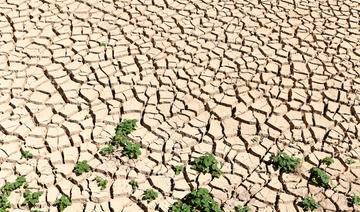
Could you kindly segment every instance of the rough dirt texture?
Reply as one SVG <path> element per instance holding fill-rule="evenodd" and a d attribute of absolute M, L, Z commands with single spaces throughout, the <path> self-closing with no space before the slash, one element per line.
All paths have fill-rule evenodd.
<path fill-rule="evenodd" d="M 236 204 L 246 204 L 257 211 L 291 211 L 302 210 L 297 204 L 303 196 L 312 194 L 324 211 L 357 210 L 347 206 L 347 197 L 354 192 L 360 193 L 360 163 L 357 159 L 360 153 L 360 48 L 359 1 L 354 0 L 234 1 L 200 0 L 87 0 L 68 0 L 64 1 L 46 0 L 0 0 L 0 156 L 1 160 L 0 185 L 15 180 L 16 176 L 25 175 L 31 189 L 43 191 L 39 206 L 43 211 L 57 211 L 53 204 L 61 194 L 68 194 L 74 203 L 65 211 L 166 211 L 170 205 L 196 187 L 207 187 L 226 211 L 232 211 Z M 97 151 L 114 136 L 116 125 L 124 118 L 139 119 L 139 128 L 129 136 L 142 145 L 142 156 L 136 160 L 131 160 L 117 152 L 109 157 L 103 157 Z M 187 165 L 184 173 L 176 177 L 171 167 L 178 164 L 188 164 L 203 152 L 212 152 L 220 162 L 223 177 L 212 179 L 210 175 L 198 174 Z M 281 174 L 268 164 L 270 156 L 281 149 L 302 159 L 302 165 L 296 174 Z M 327 190 L 308 184 L 309 168 L 319 165 L 319 160 L 326 156 L 334 156 L 336 162 L 325 169 L 332 179 L 332 188 Z M 23 189 L 11 194 L 12 211 L 29 211 L 25 206 L 21 206 Z M 77 177 L 72 171 L 78 160 L 87 160 L 92 168 L 90 172 Z M 140 200 L 144 190 L 151 187 L 159 191 L 159 197 L 149 204 Z M 110 181 L 107 188 L 101 192 L 94 179 L 98 175 Z M 20 148 L 34 153 L 34 158 L 29 160 L 21 159 Z M 135 178 L 139 183 L 139 188 L 134 194 L 128 182 Z M 351 156 L 357 162 L 351 165 L 345 162 Z"/>

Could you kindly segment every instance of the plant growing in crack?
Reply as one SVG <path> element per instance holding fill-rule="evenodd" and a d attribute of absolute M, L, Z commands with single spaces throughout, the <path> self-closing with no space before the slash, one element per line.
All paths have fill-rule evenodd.
<path fill-rule="evenodd" d="M 203 188 L 199 188 L 186 195 L 184 198 L 170 206 L 169 211 L 172 212 L 192 212 L 199 211 L 216 212 L 220 212 L 222 211 L 219 204 L 214 200 L 212 195 L 211 195 L 207 189 Z"/>
<path fill-rule="evenodd" d="M 8 195 L 2 194 L 0 196 L 0 212 L 8 212 L 8 210 L 11 206 L 7 196 Z"/>
<path fill-rule="evenodd" d="M 63 195 L 58 199 L 56 200 L 55 204 L 59 210 L 61 212 L 63 212 L 65 208 L 71 205 L 72 203 L 69 197 L 65 195 Z"/>
<path fill-rule="evenodd" d="M 192 168 L 197 171 L 206 174 L 204 173 L 209 173 L 214 177 L 219 178 L 222 173 L 218 165 L 219 164 L 214 155 L 209 153 L 206 153 L 201 156 L 195 159 L 192 164 Z"/>
<path fill-rule="evenodd" d="M 347 158 L 345 161 L 346 164 L 351 165 L 357 162 L 356 161 L 356 160 L 352 158 Z"/>
<path fill-rule="evenodd" d="M 322 187 L 326 189 L 331 187 L 330 185 L 331 181 L 330 176 L 323 170 L 319 168 L 315 167 L 314 167 L 310 169 L 310 177 L 309 179 L 311 183 L 317 186 L 318 186 Z"/>
<path fill-rule="evenodd" d="M 27 160 L 28 160 L 32 158 L 33 158 L 33 154 L 29 151 L 25 150 L 25 151 L 21 149 L 20 151 L 21 153 L 21 159 L 24 158 Z"/>
<path fill-rule="evenodd" d="M 129 184 L 132 188 L 133 192 L 139 187 L 138 182 L 136 180 L 132 179 L 129 183 Z"/>
<path fill-rule="evenodd" d="M 248 206 L 244 206 L 238 205 L 236 206 L 235 207 L 235 212 L 250 212 L 251 210 Z"/>
<path fill-rule="evenodd" d="M 175 175 L 178 175 L 182 173 L 184 168 L 184 166 L 182 165 L 177 165 L 173 167 L 173 169 L 175 173 Z"/>
<path fill-rule="evenodd" d="M 124 152 L 122 153 L 126 155 L 131 159 L 137 159 L 141 154 L 140 145 L 135 143 L 127 143 L 122 152 Z"/>
<path fill-rule="evenodd" d="M 320 206 L 318 202 L 312 197 L 311 196 L 307 196 L 303 198 L 302 202 L 300 202 L 300 206 L 305 210 L 303 211 L 313 211 L 319 208 Z"/>
<path fill-rule="evenodd" d="M 6 183 L 2 186 L 1 191 L 4 195 L 9 196 L 11 192 L 15 190 L 20 188 L 22 186 L 26 185 L 26 181 L 24 176 L 20 176 L 16 178 L 15 182 L 11 183 Z"/>
<path fill-rule="evenodd" d="M 28 205 L 29 207 L 30 208 L 31 208 L 37 204 L 38 202 L 39 204 L 39 197 L 44 193 L 42 192 L 32 192 L 28 189 L 26 189 L 23 195 L 24 199 L 25 199 L 24 204 Z"/>
<path fill-rule="evenodd" d="M 290 156 L 284 152 L 277 153 L 279 154 L 274 155 L 270 158 L 275 170 L 279 170 L 281 172 L 289 173 L 294 172 L 299 167 L 300 163 L 300 159 L 295 157 Z"/>
<path fill-rule="evenodd" d="M 151 189 L 146 189 L 144 192 L 142 199 L 143 200 L 147 200 L 145 201 L 150 202 L 154 200 L 158 197 L 158 193 L 155 190 Z"/>
<path fill-rule="evenodd" d="M 89 172 L 90 171 L 90 167 L 87 162 L 88 161 L 81 161 L 77 162 L 77 163 L 74 168 L 74 173 L 78 176 L 86 172 Z"/>
<path fill-rule="evenodd" d="M 135 119 L 124 119 L 116 128 L 116 135 L 127 135 L 134 131 L 136 128 L 136 124 L 137 120 Z"/>
<path fill-rule="evenodd" d="M 95 178 L 96 183 L 97 181 L 98 188 L 99 186 L 101 190 L 104 190 L 106 187 L 108 182 L 107 180 L 102 178 L 98 176 Z"/>
<path fill-rule="evenodd" d="M 111 144 L 107 144 L 106 146 L 101 149 L 99 153 L 104 156 L 111 154 L 114 152 L 114 146 Z"/>
<path fill-rule="evenodd" d="M 360 206 L 360 196 L 356 195 L 358 194 L 353 193 L 353 194 L 349 199 L 349 206 L 353 207 L 354 206 Z"/>
<path fill-rule="evenodd" d="M 322 160 L 321 158 L 321 162 L 320 160 L 321 164 L 326 164 L 324 165 L 329 166 L 334 163 L 334 159 L 332 157 L 328 156 L 326 158 L 325 156 Z"/>

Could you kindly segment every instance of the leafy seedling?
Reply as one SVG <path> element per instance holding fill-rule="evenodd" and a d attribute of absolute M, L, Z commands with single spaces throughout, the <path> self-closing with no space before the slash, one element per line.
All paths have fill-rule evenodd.
<path fill-rule="evenodd" d="M 348 158 L 345 160 L 346 164 L 350 165 L 356 163 L 356 162 L 357 161 L 352 158 Z"/>
<path fill-rule="evenodd" d="M 349 205 L 352 206 L 360 206 L 360 196 L 359 196 L 354 193 L 351 197 L 350 199 L 349 197 Z"/>
<path fill-rule="evenodd" d="M 310 171 L 310 177 L 309 179 L 311 183 L 317 186 L 318 186 L 328 189 L 326 188 L 330 188 L 330 186 L 331 180 L 329 175 L 323 170 L 319 168 L 315 167 L 312 167 Z"/>
<path fill-rule="evenodd" d="M 145 201 L 150 202 L 154 200 L 158 197 L 158 193 L 152 189 L 148 189 L 146 190 L 145 190 L 143 195 L 142 200 L 147 200 Z"/>
<path fill-rule="evenodd" d="M 127 143 L 127 144 L 124 148 L 122 152 L 124 152 L 122 153 L 126 155 L 131 159 L 137 159 L 139 155 L 141 155 L 140 145 L 135 143 Z"/>
<path fill-rule="evenodd" d="M 24 176 L 20 176 L 16 178 L 15 182 L 11 183 L 5 183 L 1 189 L 1 190 L 3 194 L 8 196 L 13 191 L 20 188 L 21 186 L 25 185 L 26 181 Z"/>
<path fill-rule="evenodd" d="M 3 194 L 1 194 L 0 197 L 0 212 L 8 212 L 8 210 L 11 206 L 7 196 Z"/>
<path fill-rule="evenodd" d="M 289 173 L 293 172 L 297 169 L 300 164 L 300 159 L 298 158 L 287 155 L 285 152 L 281 152 L 276 155 L 273 155 L 271 158 L 271 162 L 273 165 L 275 170 L 279 170 L 281 172 Z"/>
<path fill-rule="evenodd" d="M 87 163 L 87 161 L 81 161 L 77 163 L 74 168 L 74 173 L 78 176 L 86 172 L 89 172 L 90 171 L 90 167 Z"/>
<path fill-rule="evenodd" d="M 235 207 L 235 212 L 250 212 L 251 210 L 248 206 L 244 206 L 238 205 L 236 206 Z"/>
<path fill-rule="evenodd" d="M 101 149 L 99 153 L 104 156 L 111 154 L 114 152 L 114 146 L 110 144 L 107 145 Z"/>
<path fill-rule="evenodd" d="M 328 156 L 324 158 L 320 161 L 321 163 L 327 165 L 325 166 L 329 166 L 334 163 L 334 159 L 332 157 Z"/>
<path fill-rule="evenodd" d="M 44 193 L 42 192 L 32 192 L 28 189 L 26 189 L 23 195 L 24 199 L 25 199 L 24 204 L 28 205 L 30 208 L 34 206 L 38 203 L 39 203 L 39 197 Z"/>
<path fill-rule="evenodd" d="M 134 131 L 136 128 L 136 124 L 137 120 L 133 119 L 124 119 L 116 128 L 116 135 L 127 135 Z"/>
<path fill-rule="evenodd" d="M 71 205 L 72 203 L 70 199 L 66 195 L 62 195 L 59 199 L 56 200 L 55 204 L 58 208 L 60 212 L 63 212 L 65 208 Z"/>
<path fill-rule="evenodd" d="M 212 195 L 211 195 L 207 189 L 203 188 L 199 188 L 186 195 L 183 199 L 174 203 L 169 209 L 170 212 L 178 212 L 182 211 L 191 212 L 201 211 L 214 212 L 220 212 L 222 211 L 218 203 L 214 200 Z"/>
<path fill-rule="evenodd" d="M 220 169 L 218 166 L 218 162 L 213 154 L 207 153 L 206 153 L 198 158 L 196 158 L 192 164 L 192 168 L 199 172 L 204 173 L 209 173 L 214 177 L 218 178 L 222 174 Z"/>
<path fill-rule="evenodd" d="M 132 179 L 129 183 L 129 185 L 131 185 L 133 192 L 139 187 L 138 182 L 136 180 Z"/>
<path fill-rule="evenodd" d="M 100 46 L 106 48 L 107 47 L 107 43 L 103 42 L 102 43 L 101 41 Z"/>
<path fill-rule="evenodd" d="M 97 183 L 97 185 L 102 189 L 100 190 L 104 190 L 106 188 L 108 181 L 107 180 L 102 178 L 98 176 L 95 178 L 95 180 Z"/>
<path fill-rule="evenodd" d="M 27 160 L 31 159 L 32 157 L 33 159 L 33 154 L 29 151 L 25 151 L 21 149 L 20 152 L 21 150 L 21 159 L 24 158 Z"/>
<path fill-rule="evenodd" d="M 314 198 L 309 196 L 305 196 L 307 197 L 304 197 L 302 203 L 301 201 L 300 205 L 304 210 L 305 211 L 313 211 L 319 208 L 320 206 L 318 202 L 316 202 Z"/>
<path fill-rule="evenodd" d="M 177 165 L 173 167 L 175 174 L 176 175 L 178 175 L 182 173 L 183 171 L 184 166 L 182 165 Z"/>

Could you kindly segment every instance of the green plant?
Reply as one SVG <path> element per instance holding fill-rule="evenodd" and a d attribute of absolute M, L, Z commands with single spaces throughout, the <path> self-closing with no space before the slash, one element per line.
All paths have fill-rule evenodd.
<path fill-rule="evenodd" d="M 107 145 L 101 149 L 99 153 L 104 156 L 107 155 L 112 154 L 114 151 L 114 146 L 110 144 Z"/>
<path fill-rule="evenodd" d="M 64 211 L 64 209 L 72 204 L 71 200 L 66 195 L 62 195 L 59 199 L 56 200 L 55 204 L 58 208 L 60 212 Z"/>
<path fill-rule="evenodd" d="M 345 160 L 346 164 L 350 165 L 356 163 L 356 162 L 357 161 L 352 158 L 348 158 Z"/>
<path fill-rule="evenodd" d="M 131 159 L 137 159 L 139 155 L 141 155 L 140 145 L 135 143 L 127 143 L 123 150 L 123 153 L 129 157 Z"/>
<path fill-rule="evenodd" d="M 137 181 L 133 179 L 129 182 L 129 185 L 131 185 L 133 191 L 135 191 L 139 186 Z"/>
<path fill-rule="evenodd" d="M 300 159 L 295 157 L 292 157 L 288 155 L 284 152 L 281 152 L 276 155 L 273 155 L 271 158 L 271 162 L 273 165 L 275 170 L 280 170 L 278 171 L 288 173 L 293 172 L 297 169 L 300 164 Z"/>
<path fill-rule="evenodd" d="M 326 165 L 327 166 L 328 166 L 334 163 L 334 159 L 332 157 L 328 156 L 324 158 L 320 161 L 321 163 Z"/>
<path fill-rule="evenodd" d="M 350 205 L 353 206 L 360 206 L 360 196 L 359 196 L 354 193 L 351 197 L 349 203 L 350 201 Z"/>
<path fill-rule="evenodd" d="M 317 186 L 320 186 L 326 188 L 330 188 L 330 186 L 331 180 L 329 175 L 323 170 L 319 168 L 315 167 L 312 167 L 310 171 L 310 179 L 309 177 L 310 182 Z"/>
<path fill-rule="evenodd" d="M 244 206 L 238 205 L 236 206 L 235 207 L 235 212 L 250 212 L 251 210 L 248 206 Z"/>
<path fill-rule="evenodd" d="M 107 43 L 103 42 L 101 42 L 100 45 L 101 47 L 105 47 L 106 48 L 107 47 Z"/>
<path fill-rule="evenodd" d="M 8 212 L 7 208 L 8 210 L 11 206 L 7 196 L 3 194 L 1 194 L 0 197 L 0 212 Z"/>
<path fill-rule="evenodd" d="M 24 176 L 20 176 L 16 178 L 15 182 L 11 183 L 5 183 L 1 189 L 1 192 L 5 195 L 7 196 L 10 195 L 11 192 L 19 188 L 25 184 L 26 182 L 25 178 Z"/>
<path fill-rule="evenodd" d="M 122 146 L 122 147 L 126 146 L 129 142 L 128 138 L 124 135 L 122 134 L 118 134 L 116 135 L 115 135 L 111 143 L 111 145 L 118 147 L 118 146 Z"/>
<path fill-rule="evenodd" d="M 104 190 L 106 188 L 108 181 L 107 180 L 102 178 L 98 176 L 95 178 L 95 180 L 97 183 L 97 185 L 102 189 L 100 190 Z"/>
<path fill-rule="evenodd" d="M 308 211 L 308 210 L 312 211 L 317 209 L 320 206 L 318 202 L 316 202 L 314 198 L 309 196 L 305 196 L 307 197 L 304 197 L 302 203 L 301 201 L 300 206 L 305 210 L 303 211 Z"/>
<path fill-rule="evenodd" d="M 176 175 L 178 175 L 182 173 L 184 166 L 182 165 L 177 165 L 173 167 L 175 174 Z"/>
<path fill-rule="evenodd" d="M 41 210 L 35 209 L 36 210 L 31 210 L 31 212 L 43 212 Z"/>
<path fill-rule="evenodd" d="M 191 206 L 187 204 L 180 201 L 175 202 L 170 208 L 169 211 L 172 212 L 196 212 L 195 210 L 191 208 Z"/>
<path fill-rule="evenodd" d="M 34 206 L 38 203 L 39 203 L 39 197 L 44 193 L 42 192 L 32 192 L 28 189 L 26 189 L 23 195 L 23 196 L 25 200 L 24 204 L 28 205 L 30 208 Z"/>
<path fill-rule="evenodd" d="M 27 160 L 33 158 L 33 154 L 29 151 L 25 151 L 21 149 L 20 151 L 21 153 L 21 159 L 24 158 Z"/>
<path fill-rule="evenodd" d="M 184 211 L 189 212 L 187 211 L 194 212 L 200 211 L 209 212 L 220 212 L 222 211 L 218 203 L 214 200 L 212 195 L 211 195 L 207 189 L 203 188 L 199 188 L 186 195 L 183 199 L 174 203 L 174 204 L 170 206 L 169 211 L 172 212 L 180 212 Z"/>
<path fill-rule="evenodd" d="M 146 200 L 148 202 L 155 200 L 158 196 L 158 193 L 152 189 L 146 189 L 144 192 L 142 200 Z"/>
<path fill-rule="evenodd" d="M 124 119 L 116 128 L 116 135 L 127 135 L 134 131 L 136 128 L 136 124 L 137 120 L 133 119 Z"/>
<path fill-rule="evenodd" d="M 213 154 L 207 153 L 205 153 L 205 154 L 195 159 L 193 163 L 191 164 L 193 165 L 192 168 L 199 172 L 204 173 L 210 173 L 213 177 L 217 177 L 218 178 L 222 174 L 220 169 L 218 166 L 218 162 Z"/>
<path fill-rule="evenodd" d="M 89 172 L 90 171 L 90 167 L 87 163 L 87 161 L 80 161 L 75 165 L 74 170 L 75 174 L 78 176 L 85 172 Z"/>

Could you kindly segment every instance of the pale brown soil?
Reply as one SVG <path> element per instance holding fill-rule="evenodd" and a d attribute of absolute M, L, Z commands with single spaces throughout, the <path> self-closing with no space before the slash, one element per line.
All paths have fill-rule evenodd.
<path fill-rule="evenodd" d="M 312 195 L 321 205 L 320 211 L 352 211 L 360 208 L 347 207 L 347 198 L 353 193 L 360 193 L 360 28 L 360 2 L 355 0 L 282 0 L 258 1 L 236 0 L 228 1 L 206 0 L 87 0 L 0 0 L 0 161 L 0 185 L 14 181 L 16 177 L 24 174 L 31 190 L 43 191 L 39 206 L 44 211 L 55 211 L 54 202 L 62 193 L 70 196 L 73 203 L 66 212 L 89 211 L 167 211 L 168 206 L 198 186 L 208 188 L 225 211 L 232 211 L 236 204 L 246 204 L 256 211 L 302 211 L 297 204 L 305 195 Z M 136 160 L 131 160 L 117 152 L 110 157 L 103 157 L 97 151 L 114 136 L 116 123 L 125 118 L 139 119 L 139 128 L 129 136 L 142 145 L 142 156 Z M 212 152 L 220 162 L 223 177 L 212 179 L 210 175 L 198 174 L 187 165 L 184 173 L 176 177 L 171 167 L 178 164 L 188 164 L 203 152 Z M 310 167 L 319 166 L 319 160 L 326 156 L 334 156 L 335 163 L 325 169 L 332 179 L 332 188 L 327 190 L 310 185 L 308 181 Z M 302 164 L 296 174 L 281 174 L 268 164 L 271 155 L 282 150 L 301 158 Z M 72 172 L 76 161 L 87 160 L 93 170 L 78 177 Z M 30 211 L 21 205 L 23 189 L 11 194 L 12 211 Z M 159 193 L 159 198 L 148 204 L 141 200 L 143 190 L 154 187 Z M 107 188 L 101 192 L 93 178 L 100 175 L 109 181 Z M 29 160 L 21 159 L 20 148 L 34 153 L 34 158 Z M 134 194 L 127 182 L 137 178 L 139 188 Z M 350 166 L 344 162 L 352 156 L 356 162 Z"/>

